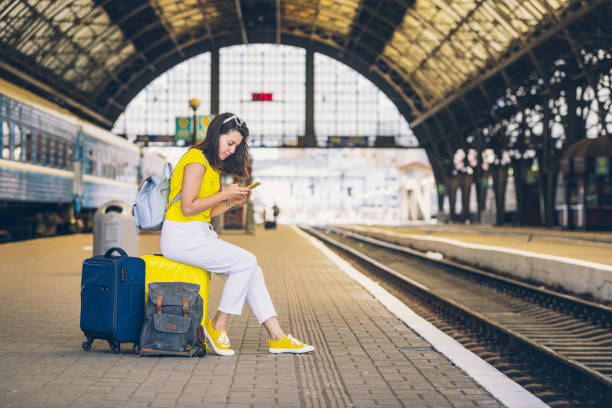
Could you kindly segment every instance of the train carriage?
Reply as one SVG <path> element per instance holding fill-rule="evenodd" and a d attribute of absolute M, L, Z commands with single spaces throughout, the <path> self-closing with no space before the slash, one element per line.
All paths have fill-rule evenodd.
<path fill-rule="evenodd" d="M 164 160 L 161 156 L 142 152 L 140 148 L 123 138 L 80 119 L 68 111 L 10 83 L 0 79 L 0 139 L 2 143 L 2 155 L 0 159 L 0 240 L 25 239 L 67 232 L 86 231 L 92 228 L 93 215 L 97 207 L 110 200 L 133 201 L 139 183 L 142 178 L 154 174 L 160 176 Z"/>

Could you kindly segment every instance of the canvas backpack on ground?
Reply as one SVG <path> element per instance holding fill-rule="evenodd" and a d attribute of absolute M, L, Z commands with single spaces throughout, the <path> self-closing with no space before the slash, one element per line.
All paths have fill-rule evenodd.
<path fill-rule="evenodd" d="M 139 228 L 149 230 L 160 230 L 165 218 L 165 214 L 168 204 L 168 199 L 170 188 L 170 180 L 172 173 L 172 166 L 168 162 L 164 166 L 161 181 L 154 176 L 150 176 L 143 181 L 137 193 L 135 203 L 133 207 L 133 213 L 135 217 L 136 224 Z M 180 194 L 173 200 L 172 204 L 179 200 Z"/>
<path fill-rule="evenodd" d="M 203 313 L 203 302 L 198 292 L 200 288 L 197 284 L 178 282 L 157 282 L 148 284 L 148 292 L 146 310 L 147 318 L 143 324 L 140 336 L 140 355 L 163 355 L 196 357 L 206 355 L 206 348 L 203 329 L 201 325 Z"/>

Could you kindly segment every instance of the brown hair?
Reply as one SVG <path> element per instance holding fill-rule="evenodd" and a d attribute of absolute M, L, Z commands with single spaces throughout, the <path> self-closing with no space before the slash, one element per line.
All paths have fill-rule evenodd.
<path fill-rule="evenodd" d="M 247 139 L 249 135 L 249 130 L 245 123 L 238 117 L 238 120 L 232 119 L 224 123 L 229 118 L 236 115 L 230 113 L 222 113 L 214 118 L 209 125 L 207 130 L 206 137 L 202 142 L 192 147 L 192 148 L 201 150 L 212 167 L 219 171 L 223 171 L 241 179 L 249 178 L 252 160 L 247 143 Z M 242 135 L 242 141 L 236 148 L 235 153 L 223 160 L 219 159 L 219 139 L 222 134 L 226 134 L 232 130 L 236 130 Z"/>

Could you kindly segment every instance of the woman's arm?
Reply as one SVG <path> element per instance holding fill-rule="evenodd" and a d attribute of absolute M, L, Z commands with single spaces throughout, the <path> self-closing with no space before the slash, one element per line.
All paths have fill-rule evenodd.
<path fill-rule="evenodd" d="M 230 200 L 231 205 L 235 205 L 239 201 L 243 202 L 250 192 L 250 189 L 240 187 L 236 184 L 232 185 L 216 194 L 208 197 L 199 198 L 198 196 L 206 169 L 201 163 L 190 163 L 185 166 L 183 177 L 181 195 L 181 210 L 185 216 L 189 216 L 200 213 L 211 208 L 211 217 L 218 215 L 225 211 L 220 211 L 223 205 L 227 209 L 226 200 Z"/>
<path fill-rule="evenodd" d="M 229 207 L 227 204 L 227 200 L 213 206 L 210 214 L 211 218 L 215 217 L 222 214 L 227 211 L 232 207 L 236 206 L 241 205 L 246 201 L 247 196 L 243 196 L 245 197 L 234 199 L 229 199 Z"/>

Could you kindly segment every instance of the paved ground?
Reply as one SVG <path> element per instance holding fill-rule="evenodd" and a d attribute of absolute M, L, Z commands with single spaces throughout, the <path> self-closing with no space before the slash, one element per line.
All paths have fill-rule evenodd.
<path fill-rule="evenodd" d="M 346 406 L 467 407 L 501 405 L 490 395 L 393 315 L 302 237 L 286 226 L 274 231 L 259 231 L 255 236 L 234 232 L 223 233 L 223 238 L 249 249 L 258 257 L 282 324 L 287 332 L 316 346 L 318 350 L 308 355 L 271 355 L 267 352 L 265 330 L 259 326 L 247 306 L 241 316 L 232 320 L 229 335 L 237 356 L 221 357 L 212 354 L 200 359 L 170 358 L 142 358 L 132 355 L 126 345 L 120 355 L 110 354 L 107 343 L 97 340 L 89 353 L 81 350 L 83 336 L 79 328 L 80 300 L 80 266 L 83 259 L 91 255 L 92 235 L 84 234 L 4 244 L 0 245 L 1 272 L 0 301 L 0 407 L 167 407 L 223 406 L 227 407 L 268 406 L 291 407 Z M 157 234 L 141 234 L 140 239 L 141 254 L 160 252 Z M 209 314 L 213 314 L 224 282 L 213 277 Z"/>
<path fill-rule="evenodd" d="M 485 245 L 497 246 L 571 258 L 608 265 L 612 265 L 612 232 L 602 232 L 566 231 L 536 227 L 492 227 L 471 225 L 465 226 L 450 224 L 435 225 L 407 226 L 396 227 L 392 226 L 363 226 L 369 228 L 376 228 L 398 233 L 422 235 L 433 237 L 448 238 L 469 243 Z"/>

